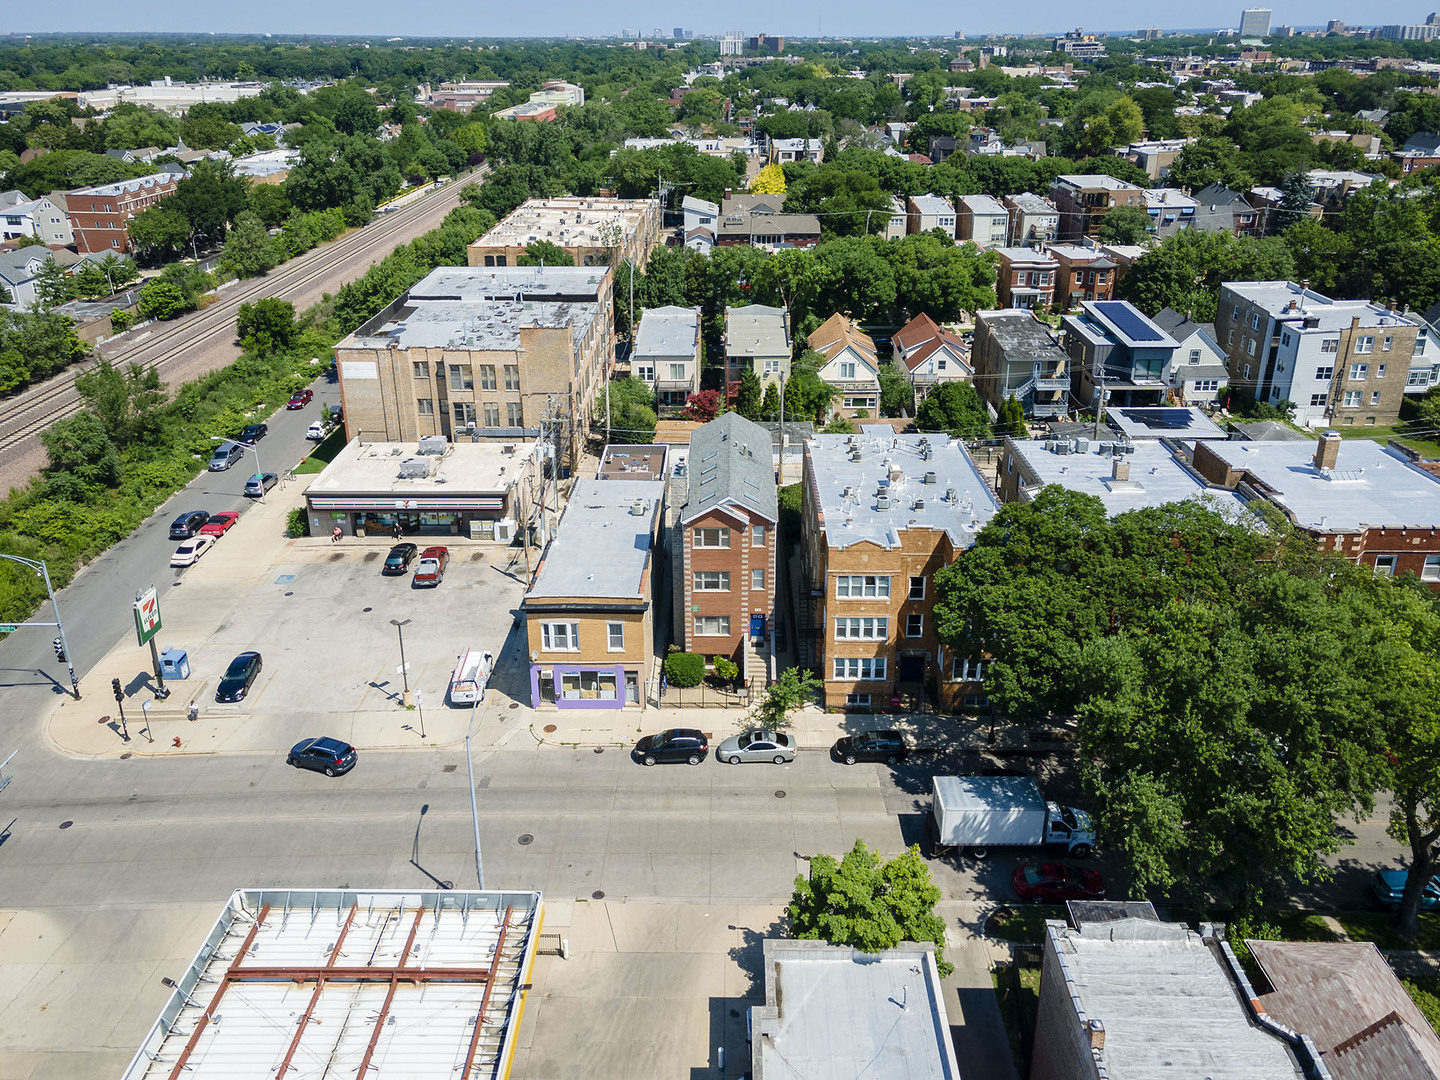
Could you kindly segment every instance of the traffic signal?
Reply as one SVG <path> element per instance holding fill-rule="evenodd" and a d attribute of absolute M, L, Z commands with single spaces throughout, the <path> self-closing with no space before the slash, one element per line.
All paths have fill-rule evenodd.
<path fill-rule="evenodd" d="M 116 702 L 123 702 L 124 693 L 121 685 L 120 678 L 112 678 L 111 686 Z"/>
<path fill-rule="evenodd" d="M 52 641 L 53 648 L 58 661 L 62 663 L 66 662 L 66 655 L 63 640 L 58 637 Z"/>

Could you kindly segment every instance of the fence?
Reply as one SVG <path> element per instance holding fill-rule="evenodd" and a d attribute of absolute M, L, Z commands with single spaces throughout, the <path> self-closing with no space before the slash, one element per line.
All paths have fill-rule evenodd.
<path fill-rule="evenodd" d="M 662 685 L 660 701 L 663 706 L 678 708 L 703 708 L 748 709 L 752 703 L 752 696 L 748 687 L 732 688 L 719 688 L 703 681 L 699 686 L 682 688 L 667 684 Z"/>

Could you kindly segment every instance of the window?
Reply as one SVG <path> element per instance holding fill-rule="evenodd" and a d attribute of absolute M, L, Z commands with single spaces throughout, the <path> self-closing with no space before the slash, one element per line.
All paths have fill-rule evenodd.
<path fill-rule="evenodd" d="M 925 599 L 926 585 L 926 578 L 922 575 L 909 577 L 909 585 L 908 600 L 913 601 L 922 601 Z"/>
<path fill-rule="evenodd" d="M 523 407 L 521 403 L 506 403 L 507 422 L 507 426 L 514 428 L 523 427 Z"/>
<path fill-rule="evenodd" d="M 1376 379 L 1382 379 L 1385 377 L 1387 365 L 1385 364 L 1378 364 L 1376 368 Z"/>
<path fill-rule="evenodd" d="M 433 400 L 427 398 L 417 399 L 417 415 L 434 415 L 434 404 Z"/>
<path fill-rule="evenodd" d="M 1380 391 L 1372 391 L 1370 404 L 1373 406 L 1380 404 Z"/>
<path fill-rule="evenodd" d="M 1258 331 L 1260 327 L 1260 315 L 1258 311 L 1252 313 L 1250 319 L 1250 326 L 1252 330 Z"/>
<path fill-rule="evenodd" d="M 485 403 L 483 406 L 483 413 L 484 419 L 483 426 L 489 428 L 497 428 L 500 426 L 499 411 L 499 405 L 495 403 Z"/>
<path fill-rule="evenodd" d="M 762 372 L 766 375 L 780 375 L 782 366 L 782 359 L 765 359 Z"/>
<path fill-rule="evenodd" d="M 1197 365 L 1201 362 L 1202 352 L 1200 349 L 1193 349 L 1189 351 L 1189 363 L 1193 365 Z"/>
<path fill-rule="evenodd" d="M 473 403 L 467 402 L 452 402 L 452 409 L 455 426 L 467 427 L 475 423 L 475 407 Z"/>
<path fill-rule="evenodd" d="M 762 568 L 754 568 L 751 572 L 751 590 L 763 590 L 765 587 L 765 570 Z"/>
<path fill-rule="evenodd" d="M 1382 351 L 1386 352 L 1391 351 L 1393 340 L 1393 336 L 1388 335 L 1383 337 L 1382 347 Z"/>
<path fill-rule="evenodd" d="M 562 697 L 567 700 L 590 699 L 614 700 L 616 696 L 616 682 L 614 672 L 588 671 L 581 671 L 562 674 Z"/>
<path fill-rule="evenodd" d="M 986 661 L 956 657 L 952 659 L 952 667 L 951 678 L 956 681 L 975 682 L 983 681 Z"/>
<path fill-rule="evenodd" d="M 1243 380 L 1250 381 L 1252 369 L 1251 365 L 1247 364 L 1243 366 Z"/>
<path fill-rule="evenodd" d="M 546 651 L 579 651 L 578 632 L 578 623 L 541 623 L 542 648 Z"/>
<path fill-rule="evenodd" d="M 1238 305 L 1232 306 L 1232 321 L 1239 319 L 1240 309 Z"/>
<path fill-rule="evenodd" d="M 730 632 L 730 616 L 696 616 L 694 620 L 695 636 L 728 636 Z"/>
<path fill-rule="evenodd" d="M 846 706 L 867 707 L 871 706 L 872 695 L 868 694 L 846 694 Z"/>
<path fill-rule="evenodd" d="M 730 575 L 728 571 L 698 571 L 693 574 L 694 587 L 695 591 L 730 591 Z"/>
<path fill-rule="evenodd" d="M 1343 401 L 1343 407 L 1350 408 L 1357 408 L 1361 406 L 1362 402 L 1362 391 L 1345 391 Z"/>
<path fill-rule="evenodd" d="M 1315 377 L 1317 381 L 1329 382 L 1333 378 L 1334 370 L 1334 366 L 1322 366 L 1316 368 Z"/>
<path fill-rule="evenodd" d="M 670 381 L 686 381 L 688 377 L 685 363 L 669 363 L 669 375 Z"/>
<path fill-rule="evenodd" d="M 697 548 L 719 548 L 728 549 L 730 545 L 730 531 L 728 527 L 698 527 L 692 530 L 693 546 Z"/>
<path fill-rule="evenodd" d="M 1328 404 L 1328 394 L 1324 393 L 1312 394 L 1310 398 L 1310 407 L 1322 407 Z"/>
<path fill-rule="evenodd" d="M 1246 350 L 1248 356 L 1255 357 L 1255 352 L 1256 343 L 1255 339 L 1251 338 L 1246 340 Z"/>
<path fill-rule="evenodd" d="M 451 364 L 449 368 L 450 379 L 449 384 L 451 390 L 473 390 L 472 368 L 468 365 L 461 365 Z"/>
<path fill-rule="evenodd" d="M 1227 338 L 1227 345 L 1232 345 L 1234 341 L 1235 336 L 1235 332 L 1233 328 L 1228 331 Z"/>
<path fill-rule="evenodd" d="M 1334 353 L 1338 352 L 1339 338 L 1328 338 L 1321 341 L 1321 353 Z"/>
<path fill-rule="evenodd" d="M 505 389 L 511 391 L 518 391 L 520 388 L 520 379 L 518 365 L 510 365 L 506 364 L 504 368 Z"/>
<path fill-rule="evenodd" d="M 1349 379 L 1352 381 L 1363 381 L 1367 379 L 1368 375 L 1368 364 L 1364 363 L 1355 363 L 1350 366 L 1349 371 Z"/>
<path fill-rule="evenodd" d="M 876 408 L 876 400 L 873 396 L 857 395 L 856 396 L 846 395 L 843 400 L 844 407 L 851 409 L 868 409 L 872 410 Z"/>
<path fill-rule="evenodd" d="M 1193 392 L 1197 393 L 1218 391 L 1219 387 L 1219 379 L 1203 379 L 1193 381 Z"/>
<path fill-rule="evenodd" d="M 837 579 L 836 592 L 837 598 L 888 598 L 890 594 L 890 576 L 856 575 L 839 575 Z"/>
<path fill-rule="evenodd" d="M 412 378 L 419 380 L 428 380 L 430 376 L 428 364 L 424 362 L 412 362 Z"/>
<path fill-rule="evenodd" d="M 485 390 L 492 390 L 496 389 L 496 370 L 494 365 L 488 364 L 480 365 L 480 372 L 481 388 Z"/>
<path fill-rule="evenodd" d="M 886 677 L 886 658 L 850 657 L 836 657 L 833 661 L 833 679 L 841 680 L 883 681 Z"/>
<path fill-rule="evenodd" d="M 1432 581 L 1440 580 L 1440 555 L 1426 555 L 1420 576 L 1422 580 Z"/>
<path fill-rule="evenodd" d="M 1428 369 L 1410 370 L 1406 383 L 1407 387 L 1412 386 L 1428 386 L 1430 382 Z"/>
<path fill-rule="evenodd" d="M 1355 339 L 1354 352 L 1357 354 L 1367 354 L 1373 352 L 1375 338 L 1372 336 L 1360 336 Z"/>
<path fill-rule="evenodd" d="M 922 613 L 911 613 L 906 616 L 905 636 L 911 638 L 917 638 L 923 636 L 924 631 L 923 627 L 924 617 Z"/>
<path fill-rule="evenodd" d="M 654 368 L 647 365 L 635 365 L 634 372 L 635 377 L 648 383 L 654 381 Z"/>
<path fill-rule="evenodd" d="M 839 364 L 839 377 L 843 379 L 850 379 L 852 380 L 856 378 L 856 364 L 852 362 L 843 362 Z"/>
<path fill-rule="evenodd" d="M 607 651 L 623 651 L 625 646 L 624 637 L 624 622 L 607 622 Z"/>
<path fill-rule="evenodd" d="M 750 534 L 752 547 L 764 547 L 766 544 L 766 527 L 763 525 L 756 525 L 751 528 Z"/>
<path fill-rule="evenodd" d="M 1392 554 L 1377 555 L 1374 567 L 1376 573 L 1385 576 L 1393 576 L 1396 568 L 1397 556 Z"/>
<path fill-rule="evenodd" d="M 888 617 L 840 617 L 835 620 L 835 640 L 888 640 Z"/>
<path fill-rule="evenodd" d="M 1412 355 L 1417 356 L 1424 354 L 1426 346 L 1427 338 L 1423 329 L 1417 337 L 1412 351 Z"/>
<path fill-rule="evenodd" d="M 1282 341 L 1284 345 L 1288 347 L 1291 343 L 1291 339 L 1290 335 L 1287 331 L 1282 334 Z"/>

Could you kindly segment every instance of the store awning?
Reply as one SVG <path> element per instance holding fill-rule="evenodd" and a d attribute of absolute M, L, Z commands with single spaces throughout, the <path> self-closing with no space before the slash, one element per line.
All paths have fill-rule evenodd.
<path fill-rule="evenodd" d="M 459 497 L 447 495 L 421 498 L 329 497 L 308 497 L 309 505 L 314 510 L 324 510 L 381 512 L 397 510 L 431 512 L 469 510 L 503 510 L 505 505 L 504 499 L 499 497 Z"/>

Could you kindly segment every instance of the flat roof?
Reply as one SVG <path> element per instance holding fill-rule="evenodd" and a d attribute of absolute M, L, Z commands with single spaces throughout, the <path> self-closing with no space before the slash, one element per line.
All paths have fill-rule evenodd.
<path fill-rule="evenodd" d="M 564 301 L 598 301 L 605 290 L 610 267 L 471 267 L 443 266 L 437 268 L 409 290 L 407 297 L 411 300 L 452 300 L 477 301 L 496 298 Z"/>
<path fill-rule="evenodd" d="M 234 1080 L 281 1074 L 292 1080 L 371 1074 L 404 1076 L 408 1080 L 504 1080 L 514 1049 L 524 992 L 533 964 L 543 905 L 537 892 L 257 889 L 235 891 L 121 1079 L 164 1080 L 181 1071 L 191 1080 Z"/>
<path fill-rule="evenodd" d="M 1111 516 L 1138 509 L 1191 500 L 1202 500 L 1219 512 L 1232 516 L 1244 510 L 1245 501 L 1233 491 L 1209 487 L 1203 479 L 1188 470 L 1169 450 L 1154 440 L 1136 442 L 1119 460 L 1129 464 L 1129 478 L 1124 480 L 1112 479 L 1116 455 L 1101 452 L 1102 441 L 1088 440 L 1085 452 L 1074 452 L 1075 440 L 1009 440 L 1009 446 L 1043 485 L 1053 484 L 1100 498 Z M 1055 453 L 1055 448 L 1061 443 L 1068 443 L 1073 452 Z"/>
<path fill-rule="evenodd" d="M 603 480 L 577 479 L 525 600 L 570 597 L 639 599 L 647 594 L 646 577 L 654 534 L 653 526 L 664 497 L 665 481 L 607 479 Z M 639 515 L 631 512 L 637 505 L 644 510 Z"/>
<path fill-rule="evenodd" d="M 340 344 L 383 349 L 393 344 L 400 348 L 442 348 L 460 351 L 515 351 L 521 347 L 521 328 L 570 329 L 573 342 L 579 344 L 598 315 L 599 305 L 592 302 L 512 300 L 414 300 L 407 296 L 403 301 L 381 312 Z"/>
<path fill-rule="evenodd" d="M 1094 1053 L 1109 1080 L 1274 1080 L 1305 1077 L 1285 1042 L 1252 1023 L 1220 956 L 1187 926 L 1140 919 L 1123 919 L 1070 929 L 1055 921 L 1047 924 L 1047 949 L 1061 961 L 1053 974 L 1064 979 L 1064 989 L 1083 1018 L 1104 1024 L 1104 1046 Z M 1047 954 L 1046 975 L 1053 975 Z"/>
<path fill-rule="evenodd" d="M 647 480 L 664 480 L 667 476 L 667 460 L 669 447 L 665 445 L 645 445 L 614 444 L 605 446 L 597 474 L 598 479 L 607 480 L 624 479 Z"/>
<path fill-rule="evenodd" d="M 782 356 L 788 359 L 791 351 L 791 344 L 786 309 L 757 305 L 739 307 L 727 307 L 725 313 L 725 350 L 728 355 L 765 356 Z"/>
<path fill-rule="evenodd" d="M 1228 282 L 1224 286 L 1234 294 L 1274 316 L 1294 321 L 1286 328 L 1299 332 L 1333 332 L 1350 328 L 1353 318 L 1359 317 L 1361 327 L 1418 326 L 1419 322 L 1370 301 L 1356 299 L 1336 300 L 1290 281 Z M 1305 327 L 1302 321 L 1312 319 L 1318 323 L 1313 327 Z"/>
<path fill-rule="evenodd" d="M 700 309 L 672 306 L 644 309 L 636 332 L 634 356 L 679 357 L 694 358 L 700 331 Z"/>
<path fill-rule="evenodd" d="M 1106 410 L 1106 422 L 1131 440 L 1176 439 L 1228 439 L 1228 434 L 1212 421 L 1198 408 L 1177 406 L 1159 407 L 1125 407 Z"/>
<path fill-rule="evenodd" d="M 943 434 L 892 434 L 886 430 L 859 435 L 817 434 L 807 440 L 808 483 L 813 483 L 827 541 L 832 548 L 841 549 L 866 541 L 891 549 L 901 545 L 900 531 L 912 529 L 943 529 L 957 548 L 971 547 L 976 534 L 999 509 L 999 504 L 962 443 Z M 888 492 L 889 508 L 880 510 L 877 498 L 883 480 Z M 935 484 L 923 483 L 927 473 L 935 473 Z M 859 447 L 860 461 L 852 460 L 852 449 Z M 924 501 L 923 510 L 913 507 L 917 498 Z"/>
<path fill-rule="evenodd" d="M 398 498 L 413 498 L 429 494 L 449 496 L 479 493 L 503 496 L 523 473 L 536 444 L 518 441 L 512 444 L 459 442 L 445 444 L 444 454 L 421 454 L 419 442 L 361 442 L 358 436 L 345 445 L 325 469 L 312 480 L 306 490 L 307 498 L 359 495 L 392 495 Z M 402 463 L 417 463 L 409 471 L 418 470 L 421 464 L 428 470 L 424 476 L 402 477 Z M 506 453 L 504 447 L 514 445 L 514 452 Z"/>
<path fill-rule="evenodd" d="M 1134 186 L 1104 174 L 1063 174 L 1056 177 L 1056 183 L 1064 183 L 1080 189 L 1093 188 L 1102 188 L 1108 190 L 1131 190 Z"/>
<path fill-rule="evenodd" d="M 1047 251 L 1027 247 L 1013 246 L 997 246 L 990 250 L 1011 263 L 1045 264 L 1052 266 L 1058 265 L 1056 261 Z"/>
<path fill-rule="evenodd" d="M 955 213 L 955 208 L 949 201 L 939 196 L 929 194 L 910 196 L 911 200 L 919 213 L 927 215 L 933 215 L 951 213 Z"/>
<path fill-rule="evenodd" d="M 972 214 L 987 214 L 997 216 L 1008 216 L 1008 210 L 994 197 L 984 194 L 962 195 L 959 200 Z"/>
<path fill-rule="evenodd" d="M 524 246 L 540 241 L 547 241 L 562 247 L 609 247 L 612 242 L 606 234 L 610 226 L 619 225 L 626 234 L 634 233 L 647 212 L 658 214 L 659 203 L 654 200 L 625 200 L 594 198 L 558 198 L 554 199 L 529 199 L 470 246 L 479 248 Z"/>
<path fill-rule="evenodd" d="M 958 1080 L 960 1076 L 932 948 L 908 943 L 875 954 L 817 941 L 766 938 L 762 945 L 766 1003 L 751 1009 L 753 1035 L 751 1069 L 752 1080 L 790 1080 L 864 1076 L 868 1080 Z"/>
<path fill-rule="evenodd" d="M 174 174 L 167 172 L 158 172 L 140 177 L 74 190 L 66 194 L 73 195 L 102 195 L 119 196 L 137 191 L 141 189 L 175 182 Z"/>
<path fill-rule="evenodd" d="M 1366 527 L 1429 528 L 1440 526 L 1440 480 L 1410 464 L 1403 456 L 1371 440 L 1343 439 L 1340 446 L 1335 470 L 1327 475 L 1313 466 L 1316 441 L 1248 441 L 1206 442 L 1207 449 L 1236 469 L 1248 471 L 1269 488 L 1272 500 L 1293 514 L 1300 527 L 1323 532 L 1354 532 Z"/>
<path fill-rule="evenodd" d="M 1058 215 L 1058 210 L 1052 202 L 1042 196 L 1027 191 L 1019 194 L 1008 196 L 1009 200 L 1022 212 L 1026 214 Z"/>
<path fill-rule="evenodd" d="M 1050 332 L 1048 325 L 1037 320 L 1030 312 L 1017 309 L 1004 309 L 995 311 L 984 311 L 977 314 L 977 321 L 983 321 L 987 330 L 1003 347 L 1009 360 L 1013 362 L 1018 358 L 1017 354 L 1023 353 L 1034 358 L 1044 359 L 1044 354 L 1052 354 L 1054 359 L 1068 359 L 1067 355 Z"/>

